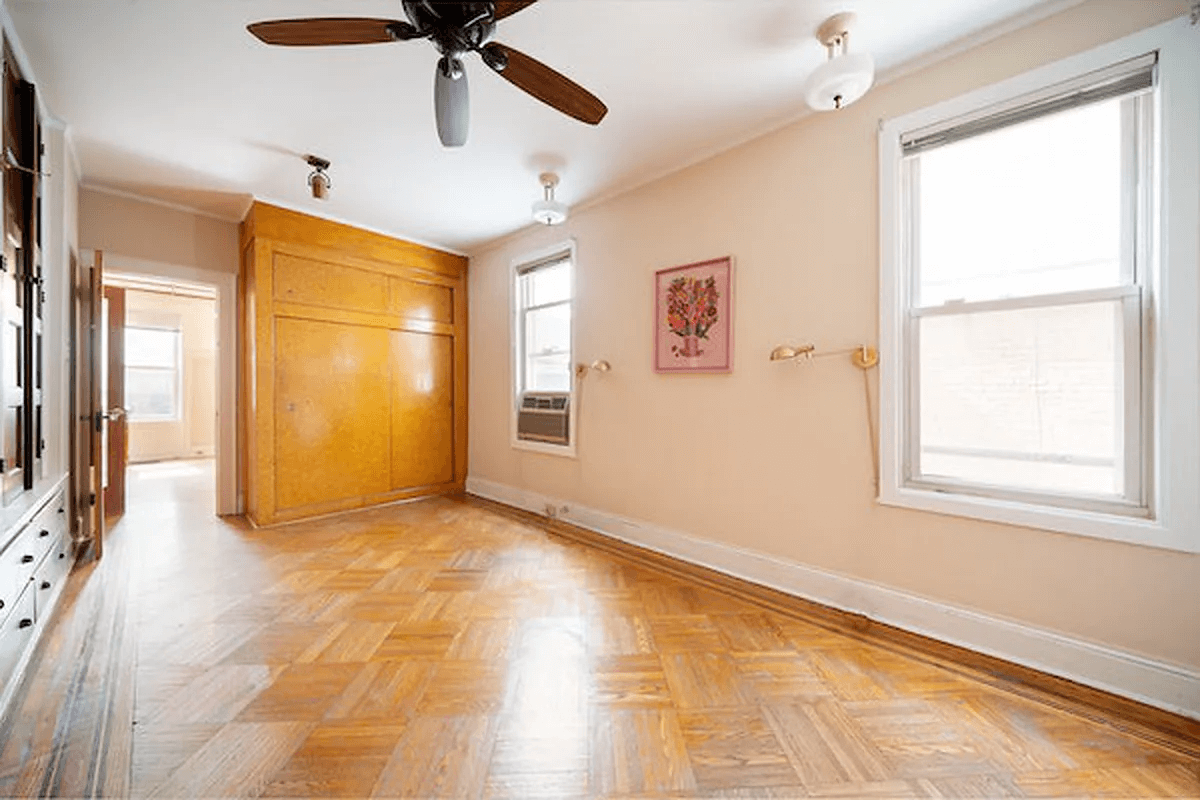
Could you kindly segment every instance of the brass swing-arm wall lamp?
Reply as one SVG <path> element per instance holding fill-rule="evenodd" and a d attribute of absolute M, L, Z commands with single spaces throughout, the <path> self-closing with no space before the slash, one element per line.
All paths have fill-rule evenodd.
<path fill-rule="evenodd" d="M 820 352 L 811 344 L 794 345 L 780 345 L 774 348 L 770 355 L 770 361 L 781 361 L 795 359 L 809 360 L 844 355 L 849 355 L 852 363 L 861 369 L 870 369 L 878 364 L 878 353 L 876 349 L 867 345 L 851 348 Z"/>
<path fill-rule="evenodd" d="M 575 374 L 577 379 L 583 379 L 590 372 L 608 373 L 611 369 L 611 364 L 606 360 L 595 360 L 589 364 L 581 363 L 577 364 L 575 368 Z"/>

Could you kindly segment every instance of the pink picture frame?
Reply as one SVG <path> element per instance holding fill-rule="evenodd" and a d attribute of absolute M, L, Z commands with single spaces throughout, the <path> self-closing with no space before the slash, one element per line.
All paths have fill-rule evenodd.
<path fill-rule="evenodd" d="M 733 266 L 731 256 L 659 270 L 655 274 L 655 373 L 732 373 L 733 345 Z"/>

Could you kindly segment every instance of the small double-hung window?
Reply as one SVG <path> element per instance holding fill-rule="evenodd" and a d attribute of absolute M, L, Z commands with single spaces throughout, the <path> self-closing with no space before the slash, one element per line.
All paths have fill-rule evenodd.
<path fill-rule="evenodd" d="M 181 418 L 181 335 L 180 330 L 133 326 L 125 326 L 125 395 L 131 421 L 173 421 Z"/>
<path fill-rule="evenodd" d="M 1133 526 L 1115 537 L 1152 542 L 1160 522 L 1160 470 L 1191 469 L 1178 458 L 1171 467 L 1159 457 L 1170 425 L 1194 434 L 1192 422 L 1163 415 L 1171 397 L 1194 391 L 1194 369 L 1184 363 L 1164 383 L 1163 360 L 1196 358 L 1179 321 L 1168 338 L 1183 345 L 1174 349 L 1158 339 L 1168 267 L 1182 273 L 1186 259 L 1162 264 L 1162 235 L 1182 235 L 1161 224 L 1164 207 L 1175 195 L 1161 191 L 1163 169 L 1190 169 L 1196 158 L 1162 141 L 1163 120 L 1180 112 L 1162 105 L 1180 97 L 1160 92 L 1160 49 L 1149 49 L 1036 87 L 1026 79 L 958 102 L 953 116 L 919 113 L 886 124 L 881 132 L 882 212 L 881 332 L 886 368 L 881 374 L 883 417 L 881 498 L 884 502 L 1083 533 Z M 1196 302 L 1194 281 L 1177 281 L 1175 302 Z"/>
<path fill-rule="evenodd" d="M 573 375 L 572 354 L 573 281 L 573 251 L 568 244 L 547 254 L 517 264 L 515 271 L 515 368 L 516 442 L 530 448 L 562 453 L 573 451 L 572 398 Z"/>

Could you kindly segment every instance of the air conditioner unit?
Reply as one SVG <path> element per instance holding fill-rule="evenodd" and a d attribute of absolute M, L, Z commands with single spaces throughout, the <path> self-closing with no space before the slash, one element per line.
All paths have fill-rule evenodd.
<path fill-rule="evenodd" d="M 564 445 L 569 444 L 569 431 L 570 395 L 566 393 L 536 392 L 526 392 L 521 396 L 518 414 L 517 431 L 517 439 Z"/>

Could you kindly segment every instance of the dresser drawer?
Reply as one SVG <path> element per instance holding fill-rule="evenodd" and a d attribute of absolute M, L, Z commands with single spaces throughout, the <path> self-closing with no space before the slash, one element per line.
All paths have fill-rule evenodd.
<path fill-rule="evenodd" d="M 26 528 L 32 530 L 35 535 L 47 537 L 54 541 L 60 534 L 67 532 L 67 517 L 64 491 L 60 490 L 51 497 L 29 524 Z"/>
<path fill-rule="evenodd" d="M 13 611 L 0 624 L 0 693 L 9 688 L 8 683 L 13 679 L 15 670 L 35 634 L 35 589 L 28 585 L 16 602 Z"/>
<path fill-rule="evenodd" d="M 35 528 L 30 526 L 20 533 L 9 549 L 14 551 L 13 556 L 17 569 L 18 592 L 24 583 L 28 582 L 50 549 L 55 540 L 52 531 L 45 528 Z"/>
<path fill-rule="evenodd" d="M 35 609 L 37 622 L 41 623 L 48 613 L 53 601 L 70 573 L 73 562 L 71 555 L 71 541 L 68 535 L 60 534 L 54 545 L 34 574 L 33 583 L 36 598 Z"/>

